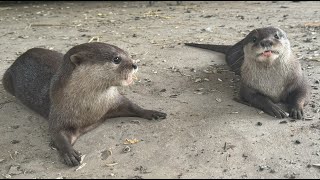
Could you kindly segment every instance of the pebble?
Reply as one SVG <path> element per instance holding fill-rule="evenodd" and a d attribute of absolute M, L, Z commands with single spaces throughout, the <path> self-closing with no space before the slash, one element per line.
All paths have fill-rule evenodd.
<path fill-rule="evenodd" d="M 131 148 L 129 146 L 125 146 L 122 151 L 123 153 L 127 153 L 131 151 Z"/>
<path fill-rule="evenodd" d="M 195 83 L 201 82 L 201 78 L 197 78 L 195 81 Z"/>
<path fill-rule="evenodd" d="M 9 170 L 7 174 L 11 175 L 15 175 L 22 174 L 22 171 L 18 169 L 20 169 L 20 166 L 14 165 L 12 165 Z"/>

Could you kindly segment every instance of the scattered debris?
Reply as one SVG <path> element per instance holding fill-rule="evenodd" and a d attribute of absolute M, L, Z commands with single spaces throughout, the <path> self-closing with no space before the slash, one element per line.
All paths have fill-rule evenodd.
<path fill-rule="evenodd" d="M 7 174 L 12 175 L 18 175 L 23 173 L 20 169 L 20 165 L 11 165 L 9 170 Z"/>
<path fill-rule="evenodd" d="M 177 98 L 178 95 L 177 94 L 173 94 L 173 95 L 168 96 L 171 98 Z"/>
<path fill-rule="evenodd" d="M 85 154 L 81 155 L 80 165 L 84 160 L 84 159 L 86 156 L 86 154 Z"/>
<path fill-rule="evenodd" d="M 294 143 L 296 144 L 300 144 L 302 143 L 298 140 L 295 140 Z"/>
<path fill-rule="evenodd" d="M 125 146 L 122 151 L 123 153 L 127 153 L 131 151 L 131 148 L 129 146 Z"/>
<path fill-rule="evenodd" d="M 12 139 L 11 144 L 16 144 L 20 142 L 19 140 L 13 140 Z"/>
<path fill-rule="evenodd" d="M 273 169 L 272 169 L 268 172 L 272 173 L 276 173 L 277 172 Z"/>
<path fill-rule="evenodd" d="M 133 124 L 140 124 L 140 121 L 138 120 L 131 120 L 130 122 Z"/>
<path fill-rule="evenodd" d="M 320 27 L 320 22 L 308 22 L 303 25 L 306 27 Z"/>
<path fill-rule="evenodd" d="M 224 147 L 223 146 L 224 151 L 228 151 L 227 150 L 235 148 L 236 146 L 229 143 L 225 142 Z"/>
<path fill-rule="evenodd" d="M 245 159 L 249 156 L 245 153 L 243 153 L 242 157 L 244 157 Z"/>
<path fill-rule="evenodd" d="M 126 139 L 124 143 L 125 144 L 135 144 L 141 141 L 139 139 L 138 141 L 135 137 L 135 139 Z"/>
<path fill-rule="evenodd" d="M 201 82 L 203 80 L 201 78 L 197 78 L 195 81 L 195 83 Z"/>
<path fill-rule="evenodd" d="M 77 168 L 74 170 L 77 171 L 83 168 L 87 163 L 84 163 L 82 164 Z"/>
<path fill-rule="evenodd" d="M 140 173 L 144 174 L 151 173 L 151 172 L 146 170 L 148 169 L 142 166 L 138 166 L 140 167 L 137 167 L 133 170 L 136 171 L 140 171 Z"/>
<path fill-rule="evenodd" d="M 267 169 L 267 167 L 263 165 L 259 165 L 259 171 L 263 171 L 266 167 Z"/>
<path fill-rule="evenodd" d="M 92 40 L 96 40 L 96 42 L 100 42 L 100 38 L 97 36 L 95 36 L 91 38 L 88 42 L 89 43 L 94 41 Z"/>
<path fill-rule="evenodd" d="M 106 164 L 107 167 L 111 167 L 117 165 L 119 163 L 113 162 L 115 163 Z"/>
<path fill-rule="evenodd" d="M 306 121 L 310 121 L 314 119 L 314 117 L 305 117 L 304 120 Z"/>
<path fill-rule="evenodd" d="M 312 164 L 312 166 L 320 168 L 320 164 Z"/>
<path fill-rule="evenodd" d="M 105 150 L 101 152 L 101 159 L 104 160 L 108 159 L 108 156 L 109 158 L 112 154 L 112 152 L 109 148 L 108 150 Z"/>

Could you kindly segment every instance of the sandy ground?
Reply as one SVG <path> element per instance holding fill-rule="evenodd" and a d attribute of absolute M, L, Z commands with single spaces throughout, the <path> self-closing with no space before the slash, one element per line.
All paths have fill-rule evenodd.
<path fill-rule="evenodd" d="M 63 164 L 56 150 L 50 148 L 47 121 L 31 111 L 10 95 L 0 85 L 0 178 L 320 178 L 320 169 L 315 165 L 320 163 L 319 82 L 320 78 L 319 35 L 320 2 L 183 2 L 180 6 L 174 2 L 155 2 L 151 8 L 147 2 L 49 2 L 12 4 L 0 3 L 0 71 L 1 77 L 5 71 L 21 53 L 33 47 L 43 47 L 59 51 L 64 53 L 73 46 L 93 40 L 113 44 L 127 51 L 139 64 L 138 81 L 130 88 L 120 88 L 132 101 L 146 108 L 163 111 L 168 114 L 167 119 L 160 121 L 152 121 L 136 118 L 117 118 L 106 121 L 103 125 L 84 135 L 77 141 L 74 147 L 85 155 L 81 167 L 69 167 Z M 279 27 L 286 31 L 291 42 L 293 49 L 300 59 L 304 71 L 312 85 L 312 100 L 305 110 L 308 119 L 295 121 L 289 118 L 280 120 L 267 115 L 254 108 L 233 101 L 239 89 L 239 78 L 230 72 L 224 61 L 224 55 L 209 51 L 184 46 L 183 42 L 195 42 L 225 44 L 234 44 L 255 28 L 264 27 L 270 25 Z M 138 143 L 126 145 L 126 139 L 138 139 Z"/>

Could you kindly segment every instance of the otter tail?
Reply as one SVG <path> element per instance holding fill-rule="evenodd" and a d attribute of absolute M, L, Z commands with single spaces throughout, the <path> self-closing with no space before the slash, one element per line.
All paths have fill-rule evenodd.
<path fill-rule="evenodd" d="M 189 43 L 185 43 L 185 45 L 199 48 L 206 49 L 222 53 L 226 54 L 228 50 L 233 46 L 229 45 L 219 45 L 203 44 Z"/>
<path fill-rule="evenodd" d="M 2 81 L 3 86 L 6 91 L 13 95 L 15 95 L 14 90 L 14 88 L 12 82 L 12 77 L 10 69 L 6 70 L 6 71 L 3 76 Z"/>

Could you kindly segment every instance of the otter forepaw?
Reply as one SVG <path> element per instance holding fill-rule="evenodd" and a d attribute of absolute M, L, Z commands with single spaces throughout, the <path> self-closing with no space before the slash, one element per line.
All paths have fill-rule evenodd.
<path fill-rule="evenodd" d="M 287 114 L 287 112 L 286 112 L 280 108 L 280 107 L 276 105 L 273 105 L 269 108 L 264 109 L 265 112 L 272 116 L 280 119 L 288 117 Z"/>
<path fill-rule="evenodd" d="M 290 113 L 290 117 L 292 117 L 294 119 L 303 119 L 304 116 L 303 109 L 299 108 L 292 108 Z"/>
<path fill-rule="evenodd" d="M 143 118 L 150 120 L 154 120 L 153 119 L 157 120 L 161 119 L 165 119 L 167 115 L 168 114 L 157 111 L 151 110 L 147 110 L 144 115 Z"/>
<path fill-rule="evenodd" d="M 78 166 L 80 164 L 81 160 L 81 154 L 75 150 L 73 149 L 69 152 L 62 153 L 62 156 L 65 162 L 68 166 Z"/>

